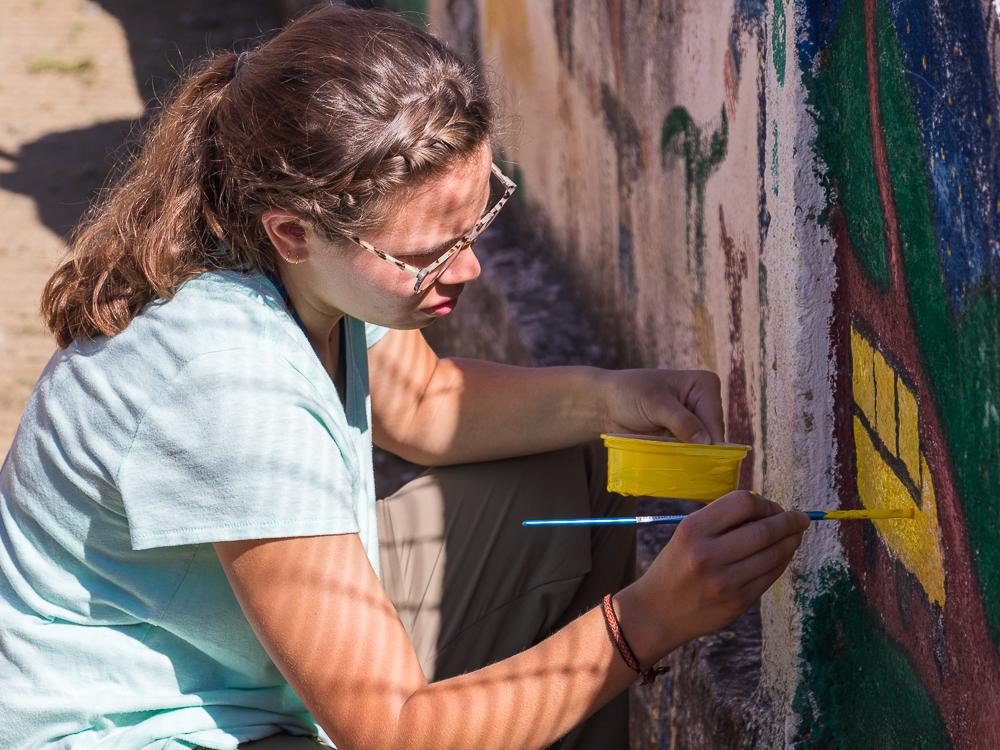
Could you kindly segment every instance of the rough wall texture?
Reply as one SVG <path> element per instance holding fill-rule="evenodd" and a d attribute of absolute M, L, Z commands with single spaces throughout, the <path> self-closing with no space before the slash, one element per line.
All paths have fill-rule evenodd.
<path fill-rule="evenodd" d="M 807 597 L 803 597 L 802 676 L 793 704 L 801 723 L 797 735 L 803 747 L 827 747 L 834 739 L 852 745 L 874 735 L 886 746 L 1000 747 L 1000 701 L 982 698 L 1000 694 L 1000 449 L 1000 298 L 1000 189 L 1000 136 L 997 129 L 997 7 L 977 2 L 905 3 L 855 0 L 802 9 L 796 46 L 789 45 L 789 61 L 797 57 L 817 128 L 815 153 L 825 168 L 826 217 L 838 275 L 831 330 L 837 375 L 834 385 L 837 483 L 842 500 L 867 506 L 916 505 L 918 522 L 843 527 L 844 565 L 821 568 Z M 866 697 L 879 696 L 897 709 L 888 716 Z"/>
<path fill-rule="evenodd" d="M 755 447 L 742 479 L 790 508 L 916 506 L 916 522 L 815 524 L 792 568 L 761 602 L 759 647 L 753 622 L 675 654 L 671 710 L 656 721 L 675 724 L 652 738 L 661 747 L 1000 747 L 1000 236 L 1000 135 L 998 131 L 998 9 L 987 0 L 660 0 L 432 0 L 404 4 L 424 14 L 432 30 L 484 64 L 510 118 L 501 146 L 520 187 L 521 230 L 542 240 L 537 250 L 567 277 L 596 327 L 601 349 L 618 363 L 712 368 L 722 375 L 731 439 Z M 725 684 L 725 640 L 743 643 L 751 655 L 740 687 Z"/>

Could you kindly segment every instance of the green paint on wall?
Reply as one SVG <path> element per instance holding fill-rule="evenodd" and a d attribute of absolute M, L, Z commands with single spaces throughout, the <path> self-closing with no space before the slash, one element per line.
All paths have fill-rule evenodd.
<path fill-rule="evenodd" d="M 383 8 L 399 12 L 405 15 L 409 20 L 418 25 L 427 27 L 429 19 L 426 0 L 378 0 L 377 4 Z"/>
<path fill-rule="evenodd" d="M 860 592 L 842 566 L 823 568 L 819 573 L 819 596 L 799 603 L 803 612 L 801 653 L 803 676 L 793 700 L 793 708 L 801 722 L 791 746 L 797 750 L 855 750 L 859 748 L 878 748 L 882 750 L 942 750 L 951 744 L 938 710 L 903 651 L 889 638 L 877 617 L 866 605 Z"/>
<path fill-rule="evenodd" d="M 771 41 L 772 57 L 779 86 L 783 86 L 785 78 L 786 52 L 786 25 L 784 4 L 783 0 L 775 0 L 774 9 L 771 20 Z"/>
<path fill-rule="evenodd" d="M 995 416 L 1000 404 L 1000 300 L 997 288 L 982 288 L 967 298 L 961 318 L 956 320 L 949 311 L 930 203 L 931 194 L 916 111 L 909 96 L 903 95 L 909 88 L 896 33 L 883 3 L 879 3 L 876 28 L 880 74 L 880 104 L 902 245 L 906 283 L 923 362 L 936 401 L 962 507 L 975 568 L 975 581 L 983 598 L 993 643 L 1000 647 L 1000 505 L 1000 470 L 996 451 L 1000 441 L 1000 419 Z M 969 575 L 968 571 L 955 571 L 950 575 Z"/>
<path fill-rule="evenodd" d="M 524 172 L 520 164 L 508 158 L 508 154 L 504 148 L 500 146 L 496 146 L 493 155 L 493 160 L 508 177 L 513 180 L 517 187 L 512 199 L 513 203 L 519 204 L 524 207 L 526 194 L 525 177 Z"/>
<path fill-rule="evenodd" d="M 881 202 L 875 178 L 867 92 L 863 6 L 856 0 L 848 0 L 841 9 L 839 22 L 824 65 L 812 81 L 807 81 L 810 90 L 810 103 L 815 111 L 818 128 L 816 146 L 818 154 L 828 167 L 824 177 L 831 205 L 841 204 L 845 213 L 849 235 L 862 266 L 871 279 L 883 287 L 888 286 L 888 270 Z"/>
<path fill-rule="evenodd" d="M 526 191 L 524 183 L 524 173 L 520 165 L 514 165 L 511 169 L 511 179 L 515 182 L 518 187 L 513 196 L 515 202 L 523 206 L 526 202 Z"/>
<path fill-rule="evenodd" d="M 704 254 L 705 234 L 704 230 L 705 192 L 708 179 L 726 156 L 728 144 L 728 122 L 724 106 L 721 110 L 721 123 L 712 133 L 706 143 L 701 131 L 685 108 L 678 106 L 670 110 L 663 123 L 661 134 L 661 155 L 665 162 L 669 154 L 683 157 L 685 168 L 685 192 L 687 215 L 686 237 L 689 271 L 692 254 L 695 262 L 695 275 L 701 294 L 704 286 Z"/>
<path fill-rule="evenodd" d="M 951 565 L 946 576 L 975 588 L 982 598 L 993 646 L 1000 646 L 1000 472 L 997 462 L 1000 428 L 1000 289 L 984 285 L 965 298 L 960 316 L 950 312 L 937 242 L 931 190 L 919 120 L 910 94 L 912 79 L 905 70 L 896 30 L 884 2 L 877 2 L 875 24 L 881 117 L 901 246 L 904 280 L 917 340 L 918 357 L 927 377 L 960 504 L 971 551 L 972 569 Z M 884 214 L 874 178 L 865 63 L 863 6 L 861 0 L 845 0 L 829 49 L 824 50 L 818 74 L 804 73 L 817 123 L 817 152 L 827 166 L 828 205 L 842 207 L 856 256 L 871 279 L 884 286 L 888 283 L 887 251 L 882 218 Z M 869 692 L 861 691 L 839 661 L 824 654 L 817 632 L 822 629 L 827 640 L 832 635 L 822 619 L 832 617 L 823 599 L 803 603 L 812 631 L 805 634 L 803 657 L 806 672 L 795 707 L 803 719 L 803 747 L 898 746 L 864 735 L 845 743 L 854 716 L 869 709 L 870 697 L 894 696 L 890 709 L 864 721 L 865 730 L 880 731 L 880 721 L 896 715 L 918 727 L 926 715 L 925 696 L 908 695 L 921 684 L 895 645 L 889 643 L 875 617 L 867 614 L 869 632 L 852 621 L 853 641 L 879 636 L 878 649 L 887 649 L 898 664 L 888 666 Z M 861 593 L 848 591 L 850 582 L 840 582 L 841 594 L 831 593 L 839 608 Z M 936 740 L 910 743 L 914 747 L 939 747 Z M 845 659 L 850 664 L 877 658 L 874 652 L 862 659 Z M 915 633 L 914 638 L 928 638 L 929 634 Z"/>

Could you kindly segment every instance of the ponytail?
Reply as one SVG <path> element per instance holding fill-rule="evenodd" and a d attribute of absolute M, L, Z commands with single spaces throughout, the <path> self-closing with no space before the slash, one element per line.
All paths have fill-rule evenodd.
<path fill-rule="evenodd" d="M 205 247 L 221 239 L 222 232 L 212 207 L 214 187 L 210 182 L 214 157 L 212 122 L 214 109 L 231 77 L 236 55 L 228 52 L 209 59 L 183 83 L 171 105 L 163 111 L 145 139 L 139 154 L 111 189 L 90 208 L 71 239 L 69 253 L 46 284 L 42 297 L 42 316 L 62 348 L 76 338 L 115 334 L 124 328 L 146 304 L 156 298 L 169 299 L 181 282 L 205 270 Z"/>

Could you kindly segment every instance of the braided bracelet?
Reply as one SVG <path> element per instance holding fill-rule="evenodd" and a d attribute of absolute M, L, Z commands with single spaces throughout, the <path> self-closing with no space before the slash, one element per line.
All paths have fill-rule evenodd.
<path fill-rule="evenodd" d="M 616 648 L 627 666 L 642 677 L 642 685 L 647 685 L 651 683 L 659 676 L 669 671 L 669 667 L 652 667 L 643 671 L 633 651 L 624 636 L 614 608 L 612 594 L 608 592 L 602 600 L 602 611 L 610 640 Z"/>

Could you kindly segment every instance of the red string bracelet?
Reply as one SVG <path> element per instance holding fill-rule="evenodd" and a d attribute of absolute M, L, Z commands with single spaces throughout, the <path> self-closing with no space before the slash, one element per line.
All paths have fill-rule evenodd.
<path fill-rule="evenodd" d="M 639 674 L 642 678 L 642 685 L 649 685 L 659 676 L 669 671 L 669 667 L 652 667 L 643 671 L 633 651 L 624 636 L 614 608 L 612 594 L 608 592 L 602 602 L 602 611 L 610 640 L 617 650 L 628 667 Z"/>

